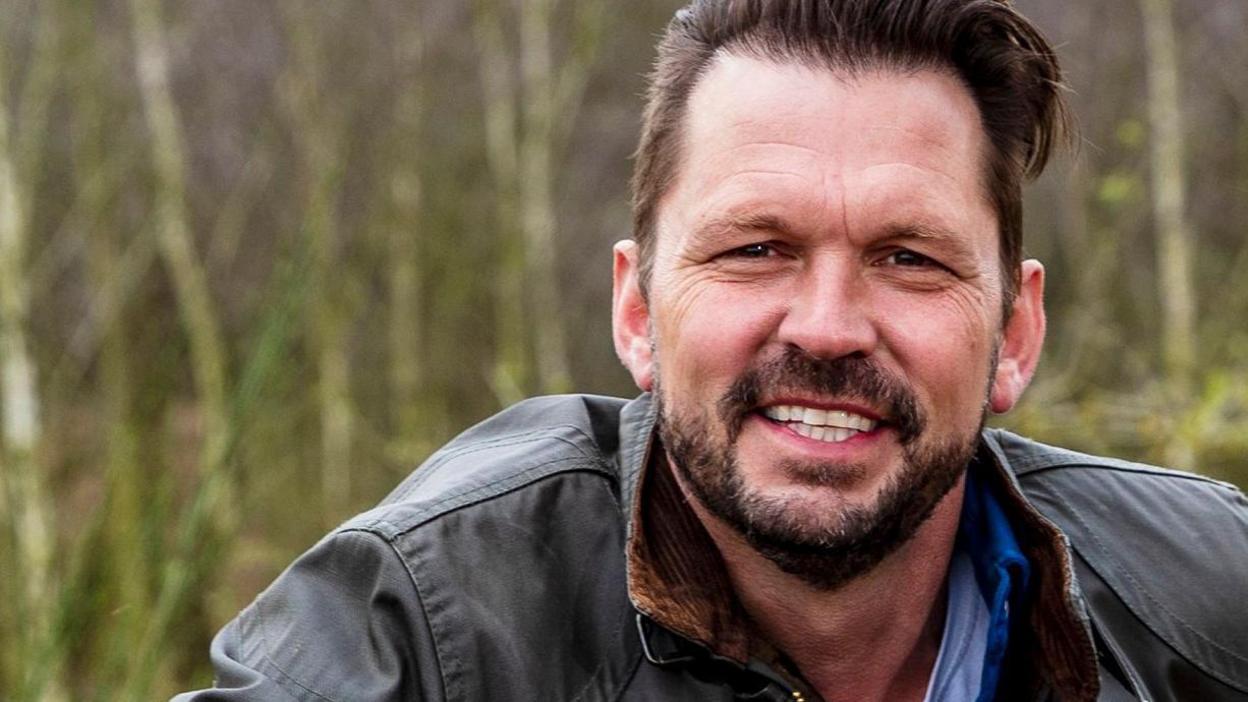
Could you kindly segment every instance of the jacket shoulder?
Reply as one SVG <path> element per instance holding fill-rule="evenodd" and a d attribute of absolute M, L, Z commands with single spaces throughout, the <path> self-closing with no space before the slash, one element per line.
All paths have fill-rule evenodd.
<path fill-rule="evenodd" d="M 1051 447 L 1002 431 L 990 431 L 990 439 L 996 442 L 1029 501 L 1066 534 L 1076 555 L 1100 578 L 1136 619 L 1183 656 L 1214 677 L 1241 689 L 1248 689 L 1248 630 L 1239 614 L 1248 598 L 1248 500 L 1235 486 L 1195 474 Z"/>
<path fill-rule="evenodd" d="M 564 395 L 532 398 L 518 403 L 470 427 L 425 460 L 376 507 L 344 524 L 342 529 L 365 529 L 391 539 L 449 512 L 486 501 L 533 484 L 557 474 L 576 472 L 596 474 L 613 485 L 618 482 L 618 468 L 614 459 L 618 443 L 619 413 L 626 401 L 615 398 L 587 395 Z"/>
<path fill-rule="evenodd" d="M 543 397 L 522 402 L 467 430 L 424 463 L 380 505 L 343 527 L 377 534 L 392 547 L 412 583 L 407 598 L 420 600 L 419 626 L 427 630 L 447 699 L 579 699 L 608 698 L 623 685 L 640 654 L 628 638 L 631 610 L 627 599 L 624 557 L 625 528 L 617 463 L 621 401 L 585 396 Z"/>

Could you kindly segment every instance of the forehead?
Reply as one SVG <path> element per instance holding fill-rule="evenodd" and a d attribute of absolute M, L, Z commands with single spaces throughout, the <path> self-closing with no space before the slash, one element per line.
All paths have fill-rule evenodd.
<path fill-rule="evenodd" d="M 982 175 L 986 140 L 974 100 L 962 83 L 950 73 L 932 70 L 872 70 L 852 76 L 825 69 L 731 54 L 718 56 L 689 99 L 679 172 L 660 209 L 686 216 L 736 203 L 748 208 L 752 200 L 778 200 L 787 207 L 830 210 L 838 203 L 844 216 L 876 210 L 883 205 L 898 216 L 945 215 L 956 219 L 992 213 Z"/>

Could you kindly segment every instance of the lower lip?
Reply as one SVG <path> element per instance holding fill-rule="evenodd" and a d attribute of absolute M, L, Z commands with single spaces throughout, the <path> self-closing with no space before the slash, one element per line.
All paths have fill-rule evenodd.
<path fill-rule="evenodd" d="M 777 422 L 758 414 L 750 416 L 750 421 L 760 423 L 772 432 L 789 441 L 795 442 L 805 450 L 813 450 L 825 452 L 841 452 L 849 450 L 859 450 L 876 441 L 886 429 L 880 425 L 870 431 L 860 431 L 841 442 L 830 442 L 803 436 L 787 426 L 786 423 Z"/>

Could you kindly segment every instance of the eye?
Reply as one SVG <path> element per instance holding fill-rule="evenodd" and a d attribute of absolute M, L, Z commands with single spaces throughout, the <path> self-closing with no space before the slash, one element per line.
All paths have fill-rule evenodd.
<path fill-rule="evenodd" d="M 942 268 L 941 264 L 931 258 L 908 249 L 897 249 L 889 254 L 884 260 L 884 263 L 902 267 L 931 267 Z"/>
<path fill-rule="evenodd" d="M 777 255 L 777 250 L 772 245 L 764 243 L 753 243 L 727 251 L 723 255 L 728 257 L 745 258 L 765 258 Z"/>

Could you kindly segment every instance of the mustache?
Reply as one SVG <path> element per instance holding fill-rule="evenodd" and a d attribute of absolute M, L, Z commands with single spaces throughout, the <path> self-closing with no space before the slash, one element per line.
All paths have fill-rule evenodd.
<path fill-rule="evenodd" d="M 780 356 L 747 370 L 730 387 L 717 404 L 718 415 L 728 428 L 730 440 L 735 441 L 747 416 L 756 409 L 765 391 L 803 393 L 857 400 L 881 409 L 897 433 L 903 446 L 917 438 L 926 423 L 914 394 L 908 385 L 870 358 L 849 356 L 832 359 L 817 359 L 790 347 Z"/>

